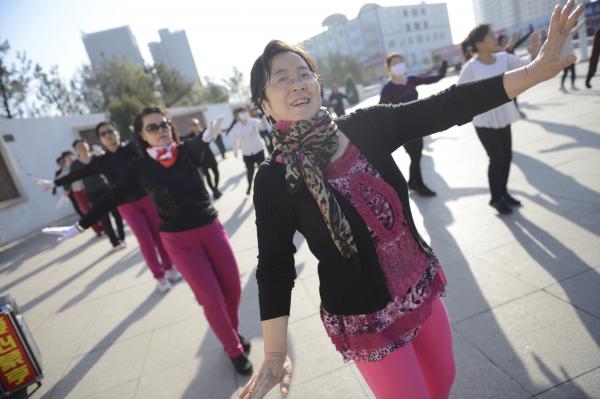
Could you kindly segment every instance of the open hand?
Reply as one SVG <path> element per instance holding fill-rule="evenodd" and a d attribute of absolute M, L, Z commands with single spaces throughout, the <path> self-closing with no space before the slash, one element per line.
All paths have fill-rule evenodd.
<path fill-rule="evenodd" d="M 243 389 L 239 396 L 239 399 L 262 399 L 275 385 L 279 384 L 281 394 L 285 395 L 288 393 L 292 375 L 292 363 L 288 356 L 284 353 L 279 353 L 272 352 L 265 354 L 265 359 L 257 374 L 253 376 Z"/>
<path fill-rule="evenodd" d="M 210 142 L 214 140 L 222 131 L 222 126 L 224 119 L 224 115 L 218 115 L 214 120 L 210 121 L 206 130 L 203 135 L 202 139 L 206 142 Z"/>
<path fill-rule="evenodd" d="M 34 178 L 34 183 L 40 186 L 41 186 L 44 191 L 48 191 L 54 188 L 55 186 L 53 181 L 45 179 L 39 178 Z"/>
<path fill-rule="evenodd" d="M 551 17 L 550 25 L 547 39 L 543 44 L 539 53 L 536 57 L 527 67 L 528 74 L 537 82 L 541 82 L 549 79 L 555 76 L 562 70 L 576 61 L 576 57 L 573 54 L 561 59 L 561 51 L 571 31 L 577 22 L 577 18 L 581 15 L 584 10 L 583 4 L 578 5 L 573 12 L 574 4 L 574 0 L 569 0 L 564 7 L 556 5 Z"/>

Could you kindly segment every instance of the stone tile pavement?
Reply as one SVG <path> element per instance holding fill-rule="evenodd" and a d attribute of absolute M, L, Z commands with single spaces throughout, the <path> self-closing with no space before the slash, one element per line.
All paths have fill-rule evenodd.
<path fill-rule="evenodd" d="M 421 231 L 428 237 L 441 260 L 449 280 L 446 302 L 452 320 L 457 374 L 451 398 L 600 398 L 600 90 L 581 90 L 567 94 L 559 92 L 556 79 L 520 96 L 518 101 L 528 118 L 513 125 L 514 157 L 509 186 L 525 206 L 508 217 L 498 217 L 488 205 L 487 158 L 470 124 L 427 138 L 422 164 L 426 181 L 439 195 L 432 199 L 412 198 L 413 212 Z M 107 241 L 87 233 L 59 245 L 49 236 L 35 235 L 0 250 L 0 293 L 9 292 L 18 300 L 43 354 L 46 375 L 42 388 L 31 397 L 49 399 L 76 398 L 233 398 L 247 379 L 236 375 L 185 282 L 164 295 L 157 292 L 151 275 L 145 267 L 133 236 L 129 231 L 127 249 L 113 254 Z M 344 364 L 328 340 L 319 319 L 318 279 L 315 261 L 301 236 L 296 236 L 298 281 L 294 290 L 289 332 L 290 354 L 296 368 L 290 398 L 373 398 L 353 364 Z M 220 163 L 224 196 L 215 204 L 232 240 L 242 275 L 241 331 L 253 342 L 252 361 L 258 366 L 262 360 L 262 341 L 255 280 L 256 244 L 252 200 L 244 194 L 246 187 L 243 163 L 231 155 Z M 408 158 L 402 149 L 394 155 L 403 172 L 408 170 Z M 422 95 L 449 85 L 457 78 L 450 77 L 432 87 L 424 87 Z M 273 391 L 268 398 L 280 397 Z"/>

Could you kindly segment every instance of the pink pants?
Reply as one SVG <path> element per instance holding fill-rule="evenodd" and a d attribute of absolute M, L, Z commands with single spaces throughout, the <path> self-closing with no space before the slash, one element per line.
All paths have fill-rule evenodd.
<path fill-rule="evenodd" d="M 161 232 L 161 236 L 168 252 L 192 290 L 198 302 L 203 308 L 207 321 L 222 344 L 228 356 L 235 357 L 243 352 L 238 333 L 239 320 L 238 315 L 241 293 L 241 284 L 239 271 L 227 233 L 219 220 L 215 219 L 211 224 L 182 232 Z"/>
<path fill-rule="evenodd" d="M 455 366 L 452 345 L 451 327 L 443 301 L 439 298 L 432 301 L 432 314 L 423 324 L 419 335 L 410 343 L 396 350 L 379 361 L 373 362 L 356 361 L 356 365 L 377 399 L 437 399 L 448 398 L 455 376 Z"/>
<path fill-rule="evenodd" d="M 92 206 L 90 201 L 84 191 L 73 191 L 74 198 L 79 206 L 80 210 L 85 214 L 87 214 Z M 102 234 L 103 230 L 102 224 L 100 222 L 96 222 L 91 226 L 98 237 Z"/>
<path fill-rule="evenodd" d="M 121 215 L 127 222 L 134 234 L 139 244 L 142 255 L 153 274 L 154 278 L 159 279 L 163 278 L 166 270 L 172 268 L 172 263 L 162 243 L 159 230 L 159 218 L 154 204 L 148 195 L 136 201 L 117 206 Z M 157 251 L 160 256 L 160 260 L 158 259 Z"/>

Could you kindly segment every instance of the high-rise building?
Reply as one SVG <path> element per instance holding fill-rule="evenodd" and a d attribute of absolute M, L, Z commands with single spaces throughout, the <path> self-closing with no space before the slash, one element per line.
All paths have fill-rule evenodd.
<path fill-rule="evenodd" d="M 517 0 L 473 0 L 475 20 L 477 24 L 486 23 L 492 24 L 495 30 L 512 29 L 521 26 L 532 24 L 537 27 L 542 27 L 548 24 L 548 20 L 557 1 L 555 0 L 529 0 L 525 1 Z M 558 2 L 565 2 L 560 0 Z"/>
<path fill-rule="evenodd" d="M 98 65 L 103 59 L 110 60 L 114 59 L 119 60 L 127 60 L 142 67 L 144 66 L 144 62 L 135 38 L 128 25 L 116 28 L 88 34 L 82 34 L 82 39 L 92 66 Z"/>
<path fill-rule="evenodd" d="M 334 14 L 327 17 L 322 23 L 326 30 L 320 34 L 306 40 L 302 44 L 320 63 L 330 54 L 350 55 L 360 61 L 366 72 L 366 81 L 377 81 L 385 75 L 383 66 L 385 55 L 390 52 L 398 52 L 403 53 L 408 73 L 423 73 L 433 67 L 432 50 L 452 44 L 452 39 L 447 9 L 445 3 L 382 7 L 372 3 L 363 6 L 355 19 L 349 20 L 342 14 Z"/>
<path fill-rule="evenodd" d="M 160 42 L 149 42 L 149 48 L 155 64 L 162 64 L 168 68 L 177 70 L 187 82 L 196 82 L 200 80 L 189 43 L 185 31 L 183 30 L 171 32 L 167 29 L 159 29 Z"/>

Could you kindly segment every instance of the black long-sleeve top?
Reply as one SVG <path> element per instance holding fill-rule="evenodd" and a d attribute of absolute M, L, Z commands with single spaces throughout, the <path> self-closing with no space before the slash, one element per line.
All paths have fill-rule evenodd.
<path fill-rule="evenodd" d="M 437 82 L 443 78 L 446 74 L 439 74 L 432 76 L 408 76 L 407 79 L 406 84 L 394 84 L 391 80 L 386 83 L 382 89 L 380 96 L 379 104 L 397 104 L 410 102 L 418 99 L 418 92 L 416 88 L 418 85 L 425 84 L 431 84 Z"/>
<path fill-rule="evenodd" d="M 103 175 L 94 173 L 87 176 L 82 179 L 84 188 L 84 192 L 89 195 L 96 196 L 100 193 L 107 192 L 110 187 L 107 180 Z M 85 167 L 90 163 L 86 164 L 78 159 L 71 164 L 70 169 L 72 173 Z M 91 162 L 96 157 L 92 157 Z"/>
<path fill-rule="evenodd" d="M 197 136 L 193 139 L 185 141 L 180 145 L 176 162 L 170 167 L 166 168 L 146 154 L 132 160 L 116 185 L 79 221 L 80 226 L 87 228 L 98 220 L 105 213 L 112 208 L 126 201 L 132 192 L 148 193 L 155 203 L 160 221 L 160 230 L 170 232 L 184 231 L 210 224 L 217 216 L 217 212 L 211 202 L 203 181 L 198 171 L 199 164 L 197 155 L 189 148 L 191 143 L 196 140 L 201 140 L 201 136 Z"/>
<path fill-rule="evenodd" d="M 358 251 L 359 265 L 351 262 L 340 254 L 329 234 L 317 205 L 305 185 L 293 195 L 287 191 L 285 183 L 285 166 L 274 161 L 276 154 L 260 166 L 254 184 L 254 197 L 258 242 L 258 266 L 256 276 L 258 284 L 261 320 L 289 315 L 291 295 L 295 277 L 293 234 L 296 230 L 303 234 L 311 251 L 319 261 L 318 268 L 321 301 L 327 311 L 334 314 L 345 315 L 370 313 L 384 308 L 391 300 L 371 235 L 365 223 L 350 203 L 335 190 L 331 188 L 349 222 Z M 412 140 L 470 122 L 474 116 L 509 101 L 503 85 L 503 75 L 452 87 L 426 99 L 398 105 L 378 105 L 360 110 L 335 120 L 338 127 L 365 156 L 385 181 L 393 187 L 401 201 L 405 220 L 415 238 L 426 253 L 433 257 L 433 252 L 417 231 L 411 213 L 406 182 L 391 155 L 399 147 Z"/>
<path fill-rule="evenodd" d="M 140 157 L 140 155 L 136 148 L 134 143 L 130 142 L 121 144 L 115 153 L 108 151 L 103 155 L 93 158 L 89 164 L 75 171 L 73 171 L 67 175 L 54 181 L 55 187 L 73 182 L 94 174 L 101 174 L 105 176 L 111 186 L 116 185 L 129 165 L 136 159 Z M 132 202 L 140 199 L 147 194 L 140 188 L 130 190 L 126 198 L 123 198 L 123 203 Z"/>

